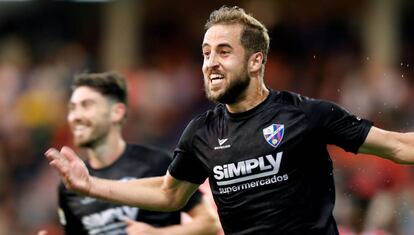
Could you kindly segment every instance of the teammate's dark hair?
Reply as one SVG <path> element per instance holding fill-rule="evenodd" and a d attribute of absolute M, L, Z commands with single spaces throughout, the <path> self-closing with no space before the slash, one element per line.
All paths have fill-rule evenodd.
<path fill-rule="evenodd" d="M 128 100 L 127 85 L 125 80 L 123 76 L 118 73 L 114 72 L 107 72 L 103 73 L 84 73 L 76 75 L 73 82 L 72 87 L 72 91 L 81 86 L 86 86 L 91 88 L 97 91 L 103 95 L 115 100 L 115 101 L 123 103 L 127 105 L 128 104 Z"/>

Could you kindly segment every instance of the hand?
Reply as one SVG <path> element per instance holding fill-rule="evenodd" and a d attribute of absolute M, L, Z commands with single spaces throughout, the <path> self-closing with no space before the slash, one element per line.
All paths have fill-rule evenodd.
<path fill-rule="evenodd" d="M 127 219 L 126 217 L 125 222 L 127 225 L 127 226 L 126 230 L 128 235 L 160 235 L 162 234 L 160 230 L 146 223 L 140 222 L 135 221 L 128 218 Z"/>
<path fill-rule="evenodd" d="M 86 167 L 84 163 L 76 154 L 73 150 L 68 147 L 63 147 L 60 152 L 56 149 L 52 148 L 45 152 L 45 155 L 48 160 L 50 165 L 56 169 L 61 177 L 63 182 L 67 189 L 75 191 L 75 192 L 88 195 L 90 191 L 91 185 L 91 178 Z"/>

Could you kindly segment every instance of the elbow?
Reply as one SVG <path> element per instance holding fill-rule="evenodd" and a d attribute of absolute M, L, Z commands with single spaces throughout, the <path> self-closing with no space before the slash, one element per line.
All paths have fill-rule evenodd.
<path fill-rule="evenodd" d="M 174 202 L 170 202 L 166 204 L 165 204 L 161 207 L 153 208 L 149 208 L 149 210 L 159 211 L 160 212 L 164 212 L 168 213 L 169 212 L 173 212 L 181 210 L 184 206 L 183 206 L 180 204 Z"/>
<path fill-rule="evenodd" d="M 162 210 L 164 212 L 170 212 L 177 211 L 181 210 L 186 204 L 188 202 L 183 199 L 183 198 L 176 194 L 171 192 L 165 191 L 163 192 L 166 199 L 164 202 L 166 202 L 165 203 Z"/>
<path fill-rule="evenodd" d="M 202 214 L 197 215 L 196 217 L 192 217 L 192 223 L 196 224 L 197 230 L 197 234 L 200 235 L 217 235 L 221 229 L 221 225 L 217 216 L 209 211 L 202 211 Z"/>
<path fill-rule="evenodd" d="M 168 208 L 169 212 L 174 211 L 178 211 L 182 209 L 186 204 L 187 203 L 180 201 L 182 200 L 174 199 L 170 199 L 169 202 Z"/>
<path fill-rule="evenodd" d="M 197 234 L 204 235 L 217 235 L 221 229 L 221 225 L 217 214 L 210 206 L 211 206 L 209 202 L 207 202 L 203 197 L 203 201 L 198 205 L 192 209 L 189 213 L 192 218 L 194 223 L 196 223 L 198 228 L 199 228 Z"/>
<path fill-rule="evenodd" d="M 205 220 L 205 235 L 215 235 L 219 232 L 220 228 L 221 228 L 220 223 L 217 217 L 215 216 L 211 216 Z"/>
<path fill-rule="evenodd" d="M 407 151 L 408 149 L 412 149 L 410 147 L 402 144 L 400 144 L 393 153 L 389 159 L 395 163 L 399 164 L 403 164 L 407 165 L 410 164 L 414 164 L 414 157 L 411 151 Z"/>

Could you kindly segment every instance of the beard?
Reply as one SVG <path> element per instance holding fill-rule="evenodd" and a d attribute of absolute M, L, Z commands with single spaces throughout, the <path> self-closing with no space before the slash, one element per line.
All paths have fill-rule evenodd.
<path fill-rule="evenodd" d="M 74 143 L 77 147 L 84 148 L 94 148 L 104 142 L 105 142 L 109 132 L 109 126 L 107 125 L 100 125 L 91 127 L 88 128 L 93 128 L 90 133 L 84 135 L 87 135 L 85 136 L 78 137 L 74 136 Z"/>
<path fill-rule="evenodd" d="M 246 67 L 244 67 L 241 72 L 235 75 L 235 79 L 228 84 L 228 87 L 225 88 L 224 91 L 219 94 L 215 96 L 211 94 L 207 83 L 205 83 L 205 92 L 207 99 L 213 102 L 217 102 L 225 104 L 233 104 L 239 101 L 244 95 L 246 90 L 250 83 L 251 78 L 249 76 Z"/>
<path fill-rule="evenodd" d="M 75 139 L 75 145 L 80 148 L 94 148 L 100 144 L 100 143 L 104 142 L 105 136 L 93 136 L 93 137 L 83 140 L 79 140 Z"/>

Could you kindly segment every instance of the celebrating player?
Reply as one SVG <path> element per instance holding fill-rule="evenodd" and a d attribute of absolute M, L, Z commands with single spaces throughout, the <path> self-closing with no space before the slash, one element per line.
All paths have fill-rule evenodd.
<path fill-rule="evenodd" d="M 80 74 L 74 80 L 72 94 L 68 106 L 69 110 L 67 118 L 73 137 L 75 145 L 87 150 L 87 169 L 91 175 L 120 182 L 126 182 L 130 180 L 164 175 L 171 161 L 171 157 L 166 153 L 160 150 L 139 145 L 126 143 L 122 136 L 121 129 L 127 115 L 127 86 L 123 77 L 115 73 L 102 73 L 98 74 Z M 116 204 L 69 192 L 62 183 L 59 188 L 59 215 L 66 234 L 80 235 L 85 234 L 145 234 L 217 234 L 218 221 L 204 200 L 200 192 L 196 192 L 182 210 L 189 214 L 192 219 L 190 223 L 180 224 L 180 211 L 164 213 L 150 211 L 140 208 Z"/>
<path fill-rule="evenodd" d="M 196 117 L 189 123 L 180 140 L 174 153 L 174 159 L 165 176 L 124 182 L 107 180 L 91 176 L 73 151 L 65 146 L 61 151 L 50 149 L 45 154 L 53 167 L 57 169 L 68 188 L 82 194 L 103 199 L 130 204 L 150 210 L 175 210 L 181 208 L 204 180 L 208 177 L 219 214 L 225 234 L 307 234 L 328 235 L 339 234 L 332 212 L 335 200 L 335 191 L 331 160 L 326 148 L 328 144 L 334 144 L 354 153 L 368 153 L 400 163 L 414 164 L 414 133 L 399 133 L 383 130 L 373 126 L 371 122 L 352 115 L 337 105 L 327 101 L 311 99 L 291 92 L 271 90 L 265 86 L 263 77 L 269 46 L 269 35 L 264 25 L 238 7 L 223 7 L 211 13 L 202 44 L 204 84 L 207 98 L 218 103 L 216 107 Z"/>

